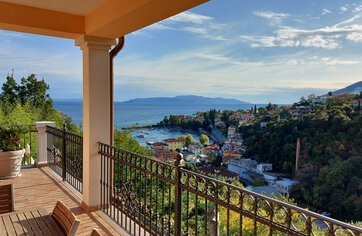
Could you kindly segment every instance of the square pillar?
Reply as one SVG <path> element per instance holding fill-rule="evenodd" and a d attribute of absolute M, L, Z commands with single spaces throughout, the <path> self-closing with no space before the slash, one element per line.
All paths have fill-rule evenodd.
<path fill-rule="evenodd" d="M 87 211 L 97 210 L 100 204 L 100 192 L 101 162 L 98 153 L 98 142 L 110 143 L 110 111 L 111 107 L 110 96 L 110 90 L 111 86 L 110 79 L 110 64 L 109 51 L 112 45 L 116 45 L 116 41 L 112 39 L 107 39 L 83 35 L 75 41 L 76 46 L 80 46 L 83 53 L 83 199 L 82 206 Z"/>
<path fill-rule="evenodd" d="M 35 122 L 36 127 L 37 131 L 37 154 L 36 165 L 37 167 L 41 167 L 47 165 L 47 156 L 48 150 L 47 152 L 48 142 L 46 130 L 46 126 L 55 127 L 55 123 L 50 121 L 41 121 L 39 122 Z M 51 145 L 50 143 L 49 147 Z"/>

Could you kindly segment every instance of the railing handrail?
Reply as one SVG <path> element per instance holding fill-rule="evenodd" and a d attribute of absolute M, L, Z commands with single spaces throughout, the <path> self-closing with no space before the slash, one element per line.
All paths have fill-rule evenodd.
<path fill-rule="evenodd" d="M 26 144 L 30 146 L 30 151 L 31 152 L 26 155 L 25 154 L 21 164 L 22 168 L 31 168 L 35 166 L 35 164 L 37 156 L 37 151 L 36 147 L 37 143 L 36 134 L 38 132 L 35 125 L 33 124 L 29 124 L 24 126 L 24 132 L 21 136 L 22 148 L 26 148 Z M 35 134 L 33 138 L 31 134 Z"/>
<path fill-rule="evenodd" d="M 180 181 L 180 188 L 193 193 L 193 194 L 198 195 L 206 199 L 212 200 L 229 209 L 237 212 L 243 215 L 247 211 L 246 217 L 247 216 L 253 215 L 254 219 L 259 217 L 255 210 L 248 210 L 244 209 L 242 205 L 233 207 L 229 206 L 230 204 L 224 202 L 221 204 L 223 200 L 219 199 L 218 191 L 217 189 L 215 195 L 208 194 L 206 190 L 201 191 L 198 187 L 192 188 L 189 182 L 191 176 L 194 178 L 196 187 L 200 183 L 200 179 L 206 183 L 204 189 L 208 189 L 206 182 L 211 182 L 220 189 L 224 187 L 227 188 L 229 194 L 233 191 L 239 192 L 241 196 L 248 196 L 254 201 L 254 206 L 260 201 L 264 201 L 272 206 L 284 209 L 290 213 L 287 214 L 292 214 L 297 213 L 303 215 L 306 219 L 306 226 L 310 226 L 315 220 L 319 220 L 325 223 L 332 231 L 335 227 L 352 231 L 358 235 L 362 234 L 362 228 L 358 227 L 354 225 L 331 218 L 300 207 L 277 199 L 254 192 L 250 190 L 233 185 L 213 178 L 205 175 L 182 168 L 176 167 L 177 163 L 175 161 L 175 165 L 170 164 L 128 151 L 121 148 L 99 142 L 99 153 L 101 156 L 110 158 L 116 161 L 118 160 L 113 154 L 117 151 L 126 153 L 135 156 L 149 160 L 165 168 L 170 168 L 181 174 L 178 174 L 179 178 L 169 183 L 175 185 L 176 181 Z M 295 231 L 289 226 L 278 225 L 278 223 L 265 218 L 258 222 L 269 222 L 268 224 L 273 225 L 283 231 L 293 233 L 296 235 L 304 235 L 300 232 Z M 187 180 L 186 182 L 181 182 L 182 174 L 186 174 Z M 136 167 L 132 161 L 126 164 L 132 167 Z M 126 162 L 126 160 L 120 159 L 121 162 Z M 110 153 L 106 151 L 110 149 Z M 151 167 L 151 172 L 153 171 Z M 229 200 L 230 202 L 230 195 Z"/>
<path fill-rule="evenodd" d="M 64 124 L 63 129 L 56 128 L 51 126 L 46 126 L 46 132 L 51 140 L 55 138 L 57 139 L 57 147 L 52 141 L 47 143 L 48 159 L 53 159 L 55 165 L 50 166 L 64 181 L 66 181 L 82 194 L 82 187 L 83 189 L 82 180 L 82 173 L 83 169 L 82 167 L 83 163 L 82 159 L 83 153 L 83 137 L 79 135 L 67 131 Z M 59 152 L 56 154 L 52 153 L 55 151 Z"/>
<path fill-rule="evenodd" d="M 100 142 L 97 143 L 99 144 L 117 150 L 133 155 L 138 156 L 159 164 L 167 166 L 173 168 L 175 168 L 175 166 L 171 164 L 160 161 L 155 159 L 138 154 L 134 152 L 129 151 L 124 149 L 107 144 Z M 99 149 L 99 154 L 102 154 L 109 157 L 113 157 L 107 153 L 103 152 L 100 150 Z"/>
<path fill-rule="evenodd" d="M 67 134 L 65 135 L 70 135 L 78 138 L 83 139 L 83 136 L 76 134 L 73 133 L 66 130 L 61 129 L 54 127 L 50 126 L 46 126 L 47 132 L 50 133 L 54 135 L 58 135 L 58 134 L 54 132 L 53 134 L 52 130 L 55 130 L 60 132 L 64 132 Z"/>
<path fill-rule="evenodd" d="M 301 213 L 306 214 L 319 220 L 326 221 L 330 222 L 338 226 L 346 227 L 348 228 L 356 231 L 362 233 L 362 228 L 355 226 L 351 224 L 328 217 L 305 209 L 282 201 L 277 199 L 272 198 L 268 196 L 257 193 L 250 190 L 233 185 L 201 174 L 182 168 L 180 169 L 184 172 L 189 173 L 195 176 L 215 182 L 233 189 L 240 192 L 246 193 L 254 197 L 274 203 L 280 205 L 278 206 L 283 206 Z"/>

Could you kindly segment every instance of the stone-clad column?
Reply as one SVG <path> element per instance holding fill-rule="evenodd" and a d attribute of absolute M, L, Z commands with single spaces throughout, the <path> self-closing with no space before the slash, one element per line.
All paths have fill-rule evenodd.
<path fill-rule="evenodd" d="M 116 44 L 116 40 L 85 36 L 87 35 L 83 35 L 75 41 L 76 46 L 80 46 L 83 53 L 83 199 L 82 206 L 87 211 L 92 211 L 97 209 L 100 204 L 100 183 L 101 169 L 100 158 L 98 154 L 98 142 L 102 142 L 108 144 L 110 143 L 110 111 L 111 107 L 110 98 L 110 74 L 109 61 L 110 63 L 109 52 L 111 46 Z"/>

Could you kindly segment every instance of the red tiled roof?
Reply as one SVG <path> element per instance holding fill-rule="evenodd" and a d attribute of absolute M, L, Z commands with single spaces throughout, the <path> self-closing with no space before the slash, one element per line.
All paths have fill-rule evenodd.
<path fill-rule="evenodd" d="M 163 141 L 169 143 L 176 142 L 182 142 L 174 138 L 169 138 L 171 139 L 166 139 Z"/>
<path fill-rule="evenodd" d="M 207 174 L 214 174 L 228 178 L 237 178 L 240 176 L 236 173 L 232 172 L 228 170 L 224 167 L 200 167 L 199 170 Z"/>

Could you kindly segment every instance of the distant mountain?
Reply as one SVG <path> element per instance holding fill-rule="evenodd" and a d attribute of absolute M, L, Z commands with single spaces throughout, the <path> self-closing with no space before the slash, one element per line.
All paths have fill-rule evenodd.
<path fill-rule="evenodd" d="M 362 81 L 360 81 L 358 82 L 353 84 L 346 87 L 342 89 L 337 90 L 333 92 L 333 95 L 337 95 L 345 93 L 358 94 L 362 91 Z"/>
<path fill-rule="evenodd" d="M 189 95 L 187 96 L 165 97 L 143 98 L 138 98 L 123 102 L 125 104 L 131 104 L 138 105 L 136 104 L 145 105 L 189 105 L 193 104 L 200 105 L 241 105 L 250 104 L 250 103 L 245 102 L 235 99 L 228 99 L 217 97 L 219 98 L 212 98 L 200 96 Z"/>

